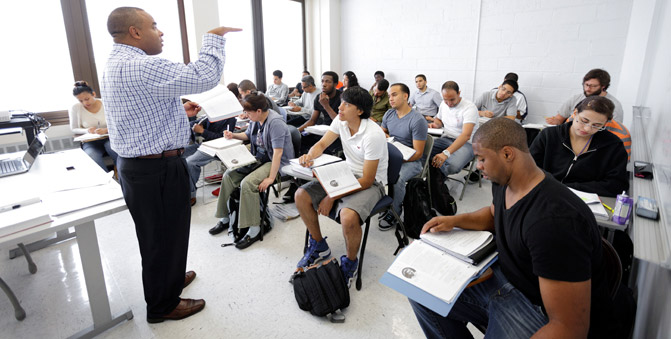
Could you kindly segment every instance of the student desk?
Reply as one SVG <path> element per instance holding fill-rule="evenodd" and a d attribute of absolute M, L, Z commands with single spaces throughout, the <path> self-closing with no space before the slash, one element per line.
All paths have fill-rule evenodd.
<path fill-rule="evenodd" d="M 125 210 L 126 206 L 123 199 L 117 199 L 109 202 L 65 214 L 58 217 L 52 217 L 54 221 L 48 226 L 37 227 L 0 238 L 0 248 L 43 239 L 57 232 L 66 230 L 71 227 L 75 227 L 75 234 L 78 245 L 93 321 L 93 325 L 74 334 L 72 338 L 90 338 L 99 334 L 125 320 L 133 319 L 133 312 L 129 309 L 121 315 L 113 316 L 110 307 L 95 226 L 96 219 Z M 80 149 L 74 149 L 58 153 L 49 157 L 38 156 L 36 162 L 28 173 L 5 177 L 0 179 L 0 192 L 10 192 L 17 190 L 34 189 L 37 195 L 41 194 L 40 189 L 43 183 L 61 170 L 60 165 L 71 164 L 82 175 L 102 170 Z M 52 161 L 57 158 L 63 161 Z"/>

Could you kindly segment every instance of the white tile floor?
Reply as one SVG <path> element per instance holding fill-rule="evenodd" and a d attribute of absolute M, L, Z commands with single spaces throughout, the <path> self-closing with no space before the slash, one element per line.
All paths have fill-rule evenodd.
<path fill-rule="evenodd" d="M 305 229 L 300 219 L 283 222 L 275 221 L 275 228 L 260 242 L 243 251 L 231 247 L 221 248 L 221 244 L 230 240 L 224 235 L 212 236 L 206 231 L 216 223 L 214 216 L 215 203 L 205 203 L 199 194 L 199 200 L 192 210 L 192 218 L 188 268 L 197 272 L 199 277 L 183 292 L 183 297 L 204 298 L 208 306 L 200 313 L 187 319 L 154 324 L 147 324 L 142 288 L 140 258 L 132 220 L 127 210 L 95 221 L 110 302 L 114 315 L 131 308 L 135 317 L 103 333 L 100 338 L 256 338 L 260 337 L 325 338 L 349 337 L 378 338 L 421 338 L 423 334 L 405 297 L 377 282 L 394 258 L 396 240 L 392 232 L 382 232 L 377 229 L 377 219 L 373 220 L 367 247 L 362 291 L 351 288 L 351 304 L 344 312 L 347 318 L 345 324 L 333 324 L 324 318 L 318 318 L 298 308 L 288 279 L 301 255 Z M 28 314 L 24 321 L 16 321 L 12 307 L 5 295 L 0 292 L 0 338 L 64 338 L 92 324 L 76 241 L 70 240 L 32 253 L 39 270 L 34 276 L 29 273 L 23 256 L 10 261 L 4 248 L 0 257 L 0 275 L 14 291 Z M 490 183 L 483 180 L 483 188 L 468 184 L 464 200 L 458 203 L 458 212 L 468 212 L 484 206 L 491 198 Z M 328 236 L 333 255 L 338 257 L 344 253 L 344 243 L 339 225 L 323 217 L 322 224 L 323 233 Z M 454 185 L 452 195 L 458 197 L 461 187 Z M 471 330 L 477 338 L 483 336 L 476 330 Z M 213 186 L 205 187 L 208 195 Z"/>

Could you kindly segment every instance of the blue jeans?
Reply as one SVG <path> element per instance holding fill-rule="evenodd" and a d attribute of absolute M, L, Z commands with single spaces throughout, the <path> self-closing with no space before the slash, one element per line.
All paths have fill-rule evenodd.
<path fill-rule="evenodd" d="M 473 158 L 474 155 L 471 143 L 467 142 L 455 152 L 453 152 L 444 164 L 440 167 L 441 172 L 446 176 L 460 172 Z M 448 148 L 455 140 L 451 138 L 443 137 L 434 139 L 433 147 L 431 153 L 431 158 Z"/>
<path fill-rule="evenodd" d="M 190 180 L 190 190 L 192 198 L 196 196 L 196 183 L 198 182 L 202 167 L 214 160 L 214 157 L 200 151 L 195 151 L 194 153 L 186 158 L 187 168 L 189 174 Z"/>
<path fill-rule="evenodd" d="M 443 317 L 415 302 L 410 300 L 414 312 L 427 338 L 473 338 L 466 326 L 467 322 L 488 328 L 484 338 L 529 338 L 549 321 L 540 307 L 533 304 L 505 278 L 498 265 L 494 264 L 492 268 L 495 274 L 490 279 L 464 290 L 447 317 Z"/>
<path fill-rule="evenodd" d="M 116 165 L 118 154 L 111 149 L 110 141 L 108 137 L 104 139 L 101 139 L 82 143 L 82 149 L 107 173 L 108 170 L 104 162 L 104 156 L 109 155 L 112 159 L 115 165 Z"/>
<path fill-rule="evenodd" d="M 403 202 L 405 196 L 406 188 L 406 184 L 408 180 L 412 178 L 421 173 L 424 163 L 423 158 L 419 158 L 421 159 L 411 162 L 404 162 L 400 170 L 399 175 L 398 181 L 394 184 L 393 189 L 393 208 L 396 213 L 399 214 L 401 213 L 401 206 Z"/>

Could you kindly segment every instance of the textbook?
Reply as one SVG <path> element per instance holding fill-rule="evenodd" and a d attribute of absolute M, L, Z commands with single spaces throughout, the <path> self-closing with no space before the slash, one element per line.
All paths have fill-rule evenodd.
<path fill-rule="evenodd" d="M 494 251 L 490 252 L 478 265 L 472 265 L 422 240 L 416 240 L 402 251 L 382 277 L 380 282 L 422 305 L 443 316 L 447 316 L 459 296 L 471 281 L 476 279 L 492 265 L 498 258 L 498 253 Z"/>
<path fill-rule="evenodd" d="M 345 161 L 340 161 L 313 168 L 313 172 L 328 195 L 328 196 L 332 198 L 346 193 L 362 187 Z"/>
<path fill-rule="evenodd" d="M 294 172 L 302 174 L 306 176 L 313 176 L 312 170 L 317 167 L 325 165 L 331 163 L 335 162 L 342 161 L 342 159 L 338 157 L 332 155 L 326 154 L 322 154 L 322 155 L 313 160 L 313 164 L 308 167 L 301 166 L 298 158 L 290 159 L 290 163 L 291 167 Z"/>
<path fill-rule="evenodd" d="M 208 91 L 201 93 L 183 96 L 181 98 L 196 102 L 200 106 L 207 116 L 210 122 L 214 122 L 238 116 L 243 113 L 243 109 L 238 99 L 224 85 L 218 84 L 216 87 Z"/>
<path fill-rule="evenodd" d="M 242 140 L 234 139 L 227 139 L 223 137 L 211 140 L 203 143 L 199 146 L 198 150 L 211 156 L 215 156 L 217 151 L 223 149 L 234 146 L 242 144 Z"/>
<path fill-rule="evenodd" d="M 389 143 L 395 146 L 401 153 L 403 157 L 403 160 L 407 161 L 407 160 L 413 156 L 416 152 L 414 149 L 407 146 L 397 141 L 394 141 L 392 136 L 391 138 L 387 138 L 388 142 Z"/>
<path fill-rule="evenodd" d="M 470 264 L 475 265 L 495 251 L 496 245 L 493 234 L 488 231 L 482 231 L 464 230 L 459 228 L 455 228 L 448 232 L 442 232 L 432 233 L 428 232 L 420 236 L 421 240 Z"/>
<path fill-rule="evenodd" d="M 443 132 L 443 128 L 428 128 L 428 134 L 430 134 L 434 136 L 442 136 Z"/>
<path fill-rule="evenodd" d="M 256 159 L 247 148 L 245 145 L 240 144 L 222 149 L 216 151 L 216 155 L 223 163 L 227 169 L 232 169 L 248 165 L 256 162 Z"/>
<path fill-rule="evenodd" d="M 596 219 L 604 220 L 608 220 L 611 218 L 603 205 L 602 202 L 597 194 L 585 192 L 571 188 L 569 188 L 570 190 L 585 202 L 590 209 L 594 215 Z"/>
<path fill-rule="evenodd" d="M 330 127 L 329 125 L 312 125 L 314 126 L 309 126 L 305 128 L 305 131 L 311 134 L 320 135 L 322 136 L 326 134 Z"/>
<path fill-rule="evenodd" d="M 49 225 L 52 221 L 51 216 L 45 211 L 47 210 L 42 202 L 38 202 L 23 206 L 0 213 L 0 238 L 8 236 L 20 232 L 37 227 Z"/>

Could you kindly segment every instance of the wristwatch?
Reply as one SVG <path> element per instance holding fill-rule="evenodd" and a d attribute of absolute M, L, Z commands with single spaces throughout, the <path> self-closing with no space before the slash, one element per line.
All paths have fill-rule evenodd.
<path fill-rule="evenodd" d="M 447 158 L 449 158 L 451 154 L 449 151 L 449 150 L 446 149 L 442 151 L 443 154 L 447 156 Z"/>

